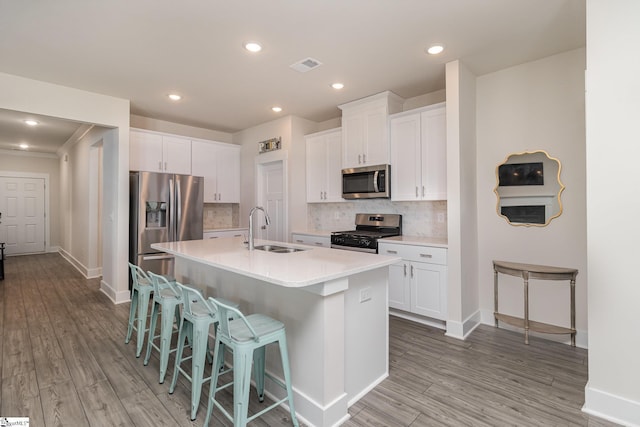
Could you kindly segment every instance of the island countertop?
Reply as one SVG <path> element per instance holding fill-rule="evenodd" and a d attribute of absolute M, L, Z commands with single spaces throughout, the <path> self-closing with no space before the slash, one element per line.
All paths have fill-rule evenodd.
<path fill-rule="evenodd" d="M 180 257 L 281 286 L 297 288 L 309 286 L 390 265 L 401 259 L 396 257 L 342 250 L 316 247 L 256 239 L 255 246 L 269 244 L 304 249 L 303 251 L 288 253 L 275 253 L 258 250 L 249 251 L 240 236 L 227 238 L 160 243 L 152 244 L 152 248 Z"/>

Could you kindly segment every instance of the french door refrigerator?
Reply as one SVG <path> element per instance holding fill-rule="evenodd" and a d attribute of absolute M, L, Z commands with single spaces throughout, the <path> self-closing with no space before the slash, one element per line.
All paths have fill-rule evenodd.
<path fill-rule="evenodd" d="M 165 242 L 203 239 L 203 194 L 204 178 L 186 175 L 131 171 L 130 176 L 130 218 L 129 261 L 145 270 L 160 274 L 174 275 L 174 256 L 152 249 L 150 244 Z"/>

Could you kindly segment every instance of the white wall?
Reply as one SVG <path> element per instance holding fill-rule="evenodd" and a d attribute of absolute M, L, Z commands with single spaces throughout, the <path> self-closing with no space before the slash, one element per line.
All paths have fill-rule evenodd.
<path fill-rule="evenodd" d="M 637 123 L 640 112 L 640 64 L 636 49 L 640 42 L 640 2 L 633 0 L 611 0 L 606 2 L 587 0 L 587 149 L 587 217 L 589 293 L 588 297 L 589 333 L 589 381 L 586 387 L 584 411 L 607 417 L 627 425 L 640 425 L 640 338 L 638 316 L 638 308 L 640 301 L 640 285 L 636 268 L 639 254 L 640 229 L 637 217 L 640 207 L 638 168 L 634 164 L 640 156 L 640 128 Z"/>
<path fill-rule="evenodd" d="M 46 243 L 48 247 L 54 250 L 61 244 L 60 225 L 60 175 L 57 155 L 44 155 L 11 150 L 2 150 L 0 157 L 0 171 L 5 171 L 25 173 L 46 174 L 49 176 L 49 212 L 47 212 L 49 220 L 49 239 Z"/>
<path fill-rule="evenodd" d="M 129 101 L 121 99 L 2 73 L 0 73 L 0 108 L 44 115 L 87 123 L 93 123 L 113 129 L 104 135 L 104 211 L 105 215 L 103 223 L 103 276 L 101 289 L 116 302 L 129 299 L 128 284 L 128 181 L 129 131 Z"/>
<path fill-rule="evenodd" d="M 577 268 L 579 272 L 576 287 L 576 321 L 578 345 L 587 346 L 587 292 L 585 160 L 584 83 L 585 49 L 579 49 L 482 76 L 477 78 L 477 181 L 479 256 L 478 275 L 481 307 L 484 322 L 493 324 L 493 281 L 492 260 L 499 260 Z M 566 188 L 562 195 L 563 214 L 545 227 L 512 226 L 496 213 L 496 197 L 493 191 L 496 184 L 495 168 L 511 153 L 543 149 L 562 163 L 561 179 Z M 530 318 L 539 321 L 570 326 L 569 283 L 536 281 L 530 288 Z M 500 312 L 523 316 L 522 281 L 513 277 L 500 275 Z M 568 336 L 561 335 L 556 338 L 568 342 Z"/>

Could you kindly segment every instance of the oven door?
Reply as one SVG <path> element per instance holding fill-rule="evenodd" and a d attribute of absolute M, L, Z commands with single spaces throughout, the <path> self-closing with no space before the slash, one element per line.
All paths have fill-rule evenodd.
<path fill-rule="evenodd" d="M 365 167 L 344 169 L 342 171 L 342 198 L 347 199 L 372 198 L 390 198 L 390 187 L 389 183 L 390 173 L 390 165 L 378 165 Z"/>

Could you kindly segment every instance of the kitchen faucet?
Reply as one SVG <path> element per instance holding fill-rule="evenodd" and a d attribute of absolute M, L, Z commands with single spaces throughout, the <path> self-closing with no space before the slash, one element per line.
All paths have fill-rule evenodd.
<path fill-rule="evenodd" d="M 260 210 L 264 212 L 266 225 L 270 225 L 270 219 L 267 213 L 264 209 L 263 207 L 257 206 L 253 208 L 252 208 L 249 214 L 249 226 L 248 249 L 250 250 L 254 250 L 254 246 L 253 225 L 253 215 L 256 210 Z"/>

